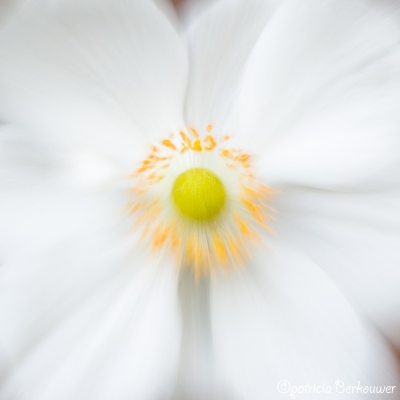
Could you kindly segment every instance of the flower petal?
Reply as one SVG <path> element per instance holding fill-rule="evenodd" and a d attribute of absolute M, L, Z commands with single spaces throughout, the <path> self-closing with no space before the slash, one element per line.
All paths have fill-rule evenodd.
<path fill-rule="evenodd" d="M 277 225 L 278 234 L 283 238 L 299 245 L 332 279 L 339 288 L 360 312 L 371 319 L 400 349 L 400 322 L 398 317 L 400 313 L 400 255 L 399 251 L 400 235 L 400 193 L 393 191 L 370 193 L 339 193 L 302 189 L 284 193 L 277 201 L 276 207 L 279 213 Z"/>
<path fill-rule="evenodd" d="M 226 391 L 219 380 L 218 371 L 215 369 L 211 330 L 210 311 L 210 283 L 206 278 L 199 281 L 195 280 L 192 271 L 188 269 L 181 271 L 179 286 L 179 290 L 182 313 L 182 338 L 181 355 L 179 376 L 176 393 L 174 398 L 182 400 L 188 399 L 192 400 L 217 399 L 224 399 L 230 397 L 226 397 Z"/>
<path fill-rule="evenodd" d="M 95 235 L 87 229 L 74 238 L 39 252 L 25 252 L 8 260 L 1 270 L 0 318 L 2 322 L 0 330 L 0 353 L 7 353 L 13 367 L 4 378 L 0 390 L 2 399 L 16 396 L 20 399 L 38 400 L 95 398 L 101 400 L 129 398 L 157 399 L 171 392 L 174 388 L 179 359 L 180 325 L 176 270 L 166 261 L 146 261 L 139 252 L 133 253 L 131 244 L 117 236 L 113 238 L 114 231 Z"/>
<path fill-rule="evenodd" d="M 211 306 L 215 350 L 216 356 L 227 381 L 235 389 L 238 398 L 255 399 L 278 399 L 282 397 L 277 384 L 284 379 L 292 385 L 324 385 L 333 387 L 331 398 L 342 398 L 341 394 L 335 392 L 335 383 L 337 379 L 348 385 L 357 385 L 358 381 L 363 385 L 379 384 L 384 385 L 396 385 L 395 376 L 396 364 L 383 340 L 363 323 L 339 291 L 315 264 L 294 248 L 275 243 L 266 254 L 258 254 L 251 268 L 240 270 L 215 282 L 212 289 Z"/>
<path fill-rule="evenodd" d="M 18 6 L 19 0 L 3 0 L 0 4 L 0 30 L 3 26 L 3 25 L 7 23 L 7 21 L 15 10 L 16 7 Z"/>
<path fill-rule="evenodd" d="M 398 106 L 400 102 L 400 76 L 398 68 L 400 60 L 400 31 L 397 18 L 385 2 L 353 2 L 330 0 L 326 1 L 310 0 L 300 2 L 288 0 L 279 10 L 263 32 L 249 60 L 240 101 L 237 106 L 240 127 L 239 134 L 256 149 L 262 149 L 262 164 L 272 180 L 279 183 L 334 188 L 365 187 L 373 185 L 392 167 L 399 171 L 400 163 L 398 154 L 400 117 Z"/>
<path fill-rule="evenodd" d="M 20 125 L 61 149 L 93 149 L 119 160 L 130 160 L 151 136 L 164 135 L 181 124 L 184 94 L 186 86 L 187 58 L 179 36 L 162 11 L 157 8 L 152 1 L 142 0 L 131 2 L 119 0 L 111 2 L 104 0 L 62 1 L 38 0 L 30 2 L 17 14 L 3 31 L 0 40 L 0 117 L 6 122 Z"/>
<path fill-rule="evenodd" d="M 247 59 L 266 22 L 274 10 L 273 1 L 260 1 L 226 0 L 216 2 L 205 9 L 191 24 L 187 33 L 188 48 L 190 57 L 190 72 L 186 106 L 186 120 L 188 124 L 204 130 L 211 122 L 218 128 L 223 127 L 230 112 L 233 101 L 236 94 Z"/>

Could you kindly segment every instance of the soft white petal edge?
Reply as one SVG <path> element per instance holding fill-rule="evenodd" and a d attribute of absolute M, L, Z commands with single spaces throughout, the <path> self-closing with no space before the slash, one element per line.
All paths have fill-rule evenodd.
<path fill-rule="evenodd" d="M 203 131 L 211 123 L 218 130 L 224 129 L 231 111 L 232 105 L 237 93 L 248 57 L 265 25 L 275 10 L 273 2 L 261 0 L 225 0 L 213 2 L 191 23 L 186 34 L 186 38 L 190 61 L 190 67 L 185 112 L 186 123 Z M 221 135 L 227 132 L 221 131 Z"/>
<path fill-rule="evenodd" d="M 302 185 L 326 188 L 350 189 L 355 188 L 369 188 L 390 183 L 398 183 L 400 160 L 397 149 L 400 145 L 400 115 L 398 111 L 400 100 L 400 75 L 398 66 L 400 61 L 400 31 L 397 14 L 392 12 L 400 9 L 394 2 L 392 9 L 384 2 L 333 0 L 306 0 L 301 2 L 288 0 L 278 10 L 267 25 L 249 58 L 241 93 L 234 110 L 237 121 L 232 126 L 242 144 L 263 154 L 259 161 L 271 185 Z"/>
<path fill-rule="evenodd" d="M 155 399 L 173 393 L 178 369 L 181 334 L 181 321 L 177 290 L 177 271 L 169 260 L 148 259 L 135 242 L 136 238 L 121 231 L 120 226 L 95 222 L 98 218 L 89 219 L 82 215 L 84 222 L 80 230 L 39 247 L 35 244 L 9 256 L 0 271 L 0 356 L 5 369 L 0 386 L 0 398 L 16 398 L 24 400 L 62 400 L 95 398 L 101 400 L 110 400 L 128 398 Z"/>
<path fill-rule="evenodd" d="M 362 193 L 339 193 L 303 188 L 298 188 L 286 192 L 284 196 L 277 196 L 275 207 L 280 215 L 275 228 L 280 238 L 300 246 L 331 278 L 340 289 L 361 313 L 370 318 L 400 350 L 400 256 L 399 248 L 400 238 L 400 191 L 382 191 Z"/>
<path fill-rule="evenodd" d="M 23 197 L 30 205 L 25 209 L 22 202 L 20 219 L 15 229 L 23 232 L 24 217 L 30 231 L 18 240 L 17 232 L 9 242 L 0 271 L 0 362 L 3 372 L 0 387 L 0 398 L 36 400 L 105 399 L 130 398 L 136 394 L 144 399 L 157 399 L 173 390 L 178 370 L 181 334 L 181 321 L 177 290 L 177 271 L 170 259 L 150 258 L 144 253 L 136 234 L 128 234 L 130 222 L 117 217 L 123 205 L 119 195 L 78 195 L 71 191 L 59 190 L 50 194 L 39 187 L 38 194 L 25 189 Z M 15 217 L 19 210 L 12 211 Z M 30 213 L 36 214 L 28 219 Z"/>
<path fill-rule="evenodd" d="M 223 383 L 219 378 L 215 369 L 211 332 L 210 309 L 209 305 L 210 301 L 210 282 L 206 279 L 195 281 L 192 270 L 182 270 L 179 282 L 179 292 L 182 311 L 182 338 L 181 355 L 178 384 L 174 400 L 217 400 L 232 399 L 226 393 Z"/>
<path fill-rule="evenodd" d="M 48 0 L 36 0 L 27 3 L 25 7 L 13 17 L 0 36 L 0 119 L 7 123 L 13 123 L 28 129 L 47 144 L 52 144 L 60 152 L 71 150 L 96 152 L 124 166 L 129 165 L 132 159 L 148 142 L 149 138 L 165 135 L 181 126 L 188 65 L 186 53 L 179 35 L 163 13 L 152 1 L 138 0 L 133 2 L 97 0 L 61 0 L 56 2 Z"/>
<path fill-rule="evenodd" d="M 240 270 L 227 277 L 222 277 L 212 285 L 211 308 L 214 346 L 217 361 L 229 387 L 234 387 L 238 399 L 280 399 L 282 395 L 279 391 L 278 384 L 282 379 L 293 385 L 329 385 L 334 388 L 336 379 L 342 381 L 347 385 L 357 385 L 359 380 L 362 385 L 378 384 L 383 385 L 396 385 L 396 364 L 384 341 L 363 323 L 340 292 L 318 266 L 293 248 L 275 242 L 266 254 L 257 254 L 252 266 L 248 269 Z M 343 394 L 335 393 L 335 388 L 327 398 L 342 398 Z M 358 398 L 358 394 L 351 394 L 349 398 Z M 386 394 L 384 398 L 396 398 Z"/>

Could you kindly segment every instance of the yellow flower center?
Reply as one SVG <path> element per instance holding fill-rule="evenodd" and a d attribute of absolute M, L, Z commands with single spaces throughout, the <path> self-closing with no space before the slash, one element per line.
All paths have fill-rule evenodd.
<path fill-rule="evenodd" d="M 190 128 L 177 134 L 173 133 L 159 143 L 151 146 L 151 150 L 132 175 L 134 184 L 130 191 L 132 199 L 127 206 L 127 210 L 131 215 L 135 215 L 135 229 L 141 229 L 143 239 L 147 240 L 151 251 L 167 251 L 174 255 L 178 266 L 192 267 L 196 278 L 212 275 L 219 266 L 225 270 L 244 263 L 251 254 L 250 244 L 260 242 L 260 230 L 272 231 L 268 223 L 273 217 L 273 210 L 269 204 L 271 198 L 277 194 L 274 190 L 262 184 L 253 171 L 252 157 L 240 149 L 228 146 L 229 136 L 215 135 L 211 132 L 213 128 L 210 124 L 203 133 L 199 134 L 196 129 Z M 199 167 L 199 165 L 210 165 L 211 169 Z"/>
<path fill-rule="evenodd" d="M 173 184 L 172 195 L 174 202 L 179 211 L 185 216 L 193 220 L 200 221 L 206 221 L 215 217 L 222 209 L 225 203 L 226 194 L 224 186 L 220 179 L 214 173 L 207 169 L 203 168 L 191 168 L 178 176 Z"/>

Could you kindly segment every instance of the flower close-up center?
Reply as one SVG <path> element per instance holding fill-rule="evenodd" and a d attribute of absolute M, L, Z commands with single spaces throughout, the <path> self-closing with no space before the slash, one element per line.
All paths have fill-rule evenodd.
<path fill-rule="evenodd" d="M 186 217 L 198 221 L 205 221 L 210 220 L 219 214 L 225 203 L 226 194 L 224 186 L 220 179 L 212 172 L 205 168 L 191 168 L 178 176 L 174 183 L 172 190 L 172 196 L 177 209 Z"/>
<path fill-rule="evenodd" d="M 273 210 L 269 205 L 274 190 L 262 184 L 253 170 L 251 155 L 238 148 L 229 147 L 230 136 L 213 133 L 213 127 L 210 123 L 204 132 L 198 132 L 193 126 L 176 134 L 172 133 L 166 138 L 151 147 L 151 151 L 131 176 L 133 180 L 130 192 L 132 198 L 127 207 L 128 212 L 136 218 L 134 229 L 141 229 L 142 238 L 148 240 L 150 250 L 166 250 L 176 256 L 176 265 L 193 266 L 196 277 L 210 275 L 217 266 L 221 266 L 225 269 L 241 264 L 249 257 L 249 245 L 259 241 L 259 230 L 271 231 L 268 223 L 272 218 Z"/>
<path fill-rule="evenodd" d="M 400 0 L 0 0 L 0 400 L 400 400 Z"/>

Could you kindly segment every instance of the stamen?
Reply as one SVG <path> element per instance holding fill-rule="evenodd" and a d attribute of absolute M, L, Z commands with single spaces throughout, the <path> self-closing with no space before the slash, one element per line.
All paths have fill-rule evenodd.
<path fill-rule="evenodd" d="M 170 135 L 156 146 L 151 146 L 151 151 L 131 176 L 135 183 L 129 192 L 133 198 L 126 207 L 126 212 L 135 219 L 134 229 L 141 229 L 142 238 L 148 241 L 148 248 L 154 252 L 167 250 L 175 255 L 177 265 L 192 267 L 196 278 L 212 275 L 219 265 L 225 272 L 234 266 L 245 265 L 244 261 L 251 256 L 250 244 L 259 242 L 261 229 L 271 233 L 269 223 L 273 218 L 274 211 L 269 205 L 269 201 L 277 192 L 258 181 L 252 167 L 252 157 L 241 149 L 228 147 L 229 135 L 217 136 L 213 133 L 213 126 L 209 123 L 203 135 L 193 128 Z"/>
<path fill-rule="evenodd" d="M 191 168 L 179 176 L 175 181 L 172 190 L 172 196 L 175 204 L 178 209 L 184 216 L 197 221 L 204 221 L 212 219 L 219 214 L 225 203 L 226 193 L 223 185 L 221 181 L 214 173 L 207 169 L 203 168 Z"/>

